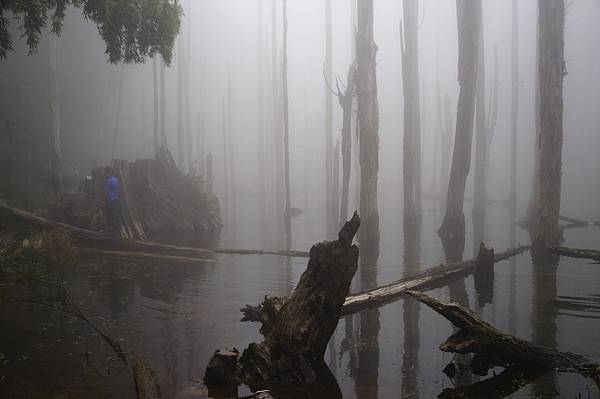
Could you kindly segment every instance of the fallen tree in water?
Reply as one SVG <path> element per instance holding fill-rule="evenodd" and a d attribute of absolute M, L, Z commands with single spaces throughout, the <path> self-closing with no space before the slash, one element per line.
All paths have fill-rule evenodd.
<path fill-rule="evenodd" d="M 590 259 L 595 261 L 595 263 L 600 263 L 600 250 L 582 249 L 578 248 L 560 247 L 549 247 L 549 252 L 559 255 L 573 258 Z"/>
<path fill-rule="evenodd" d="M 529 250 L 531 246 L 521 246 L 499 253 L 495 254 L 491 252 L 492 258 L 490 258 L 488 249 L 482 246 L 477 258 L 438 266 L 430 268 L 416 275 L 402 279 L 384 286 L 371 290 L 355 294 L 347 297 L 342 310 L 342 315 L 354 313 L 368 308 L 381 306 L 396 300 L 405 294 L 409 290 L 429 290 L 442 287 L 453 281 L 461 279 L 475 272 L 480 267 L 489 268 L 491 262 L 493 268 L 493 263 L 508 259 Z"/>
<path fill-rule="evenodd" d="M 316 244 L 311 248 L 307 267 L 290 298 L 266 298 L 261 306 L 242 309 L 245 321 L 261 321 L 261 332 L 265 338 L 261 343 L 251 343 L 241 355 L 235 350 L 217 351 L 209 363 L 205 375 L 205 383 L 211 391 L 226 389 L 237 391 L 237 384 L 244 383 L 252 389 L 268 389 L 274 392 L 284 391 L 294 397 L 341 397 L 341 393 L 323 358 L 328 343 L 337 326 L 352 279 L 357 269 L 359 250 L 352 242 L 361 221 L 355 212 L 353 218 L 343 226 L 336 241 L 327 241 Z"/>
<path fill-rule="evenodd" d="M 68 233 L 76 246 L 98 253 L 123 257 L 129 256 L 150 258 L 154 256 L 158 259 L 178 261 L 184 261 L 182 258 L 203 259 L 212 254 L 230 254 L 245 255 L 249 254 L 262 255 L 274 255 L 296 257 L 308 257 L 308 253 L 301 251 L 273 251 L 261 250 L 229 249 L 220 248 L 208 249 L 185 247 L 131 239 L 127 239 L 81 228 L 68 224 L 47 219 L 37 215 L 12 207 L 0 201 L 0 230 L 22 232 L 57 231 Z"/>
<path fill-rule="evenodd" d="M 586 357 L 568 352 L 561 352 L 557 350 L 536 345 L 507 333 L 500 331 L 490 324 L 482 320 L 473 312 L 455 303 L 445 303 L 420 292 L 412 291 L 406 291 L 410 296 L 434 310 L 452 323 L 459 330 L 440 345 L 440 349 L 445 352 L 464 354 L 472 353 L 477 355 L 471 360 L 471 369 L 474 374 L 485 376 L 491 368 L 498 366 L 506 368 L 516 367 L 536 369 L 541 372 L 559 368 L 571 370 L 591 379 L 600 387 L 600 364 L 591 362 Z"/>

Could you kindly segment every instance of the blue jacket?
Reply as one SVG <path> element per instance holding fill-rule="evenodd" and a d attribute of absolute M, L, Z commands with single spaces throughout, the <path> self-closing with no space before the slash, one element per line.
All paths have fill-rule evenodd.
<path fill-rule="evenodd" d="M 107 201 L 112 202 L 118 200 L 120 196 L 120 184 L 118 178 L 111 176 L 106 179 L 104 189 Z"/>

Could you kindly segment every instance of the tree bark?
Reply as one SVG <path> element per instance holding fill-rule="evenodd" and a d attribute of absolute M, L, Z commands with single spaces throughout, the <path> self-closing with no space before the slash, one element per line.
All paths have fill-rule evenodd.
<path fill-rule="evenodd" d="M 378 180 L 379 156 L 379 140 L 378 131 L 379 125 L 376 72 L 376 54 L 377 48 L 374 42 L 373 27 L 373 0 L 363 0 L 358 2 L 357 60 L 357 93 L 360 145 L 360 162 L 361 174 L 360 207 L 363 222 L 360 234 L 361 249 L 361 255 L 369 259 L 378 258 L 379 246 Z M 365 270 L 361 266 L 361 275 Z M 374 268 L 375 264 L 368 267 Z"/>
<path fill-rule="evenodd" d="M 454 261 L 461 259 L 464 251 L 465 239 L 465 223 L 463 211 L 465 188 L 470 167 L 474 112 L 475 108 L 475 93 L 477 78 L 477 65 L 480 27 L 481 23 L 481 0 L 456 0 L 459 43 L 458 81 L 460 86 L 452 164 L 448 186 L 447 203 L 444 218 L 438 232 L 449 260 Z"/>
<path fill-rule="evenodd" d="M 530 221 L 529 225 L 531 241 L 536 251 L 545 252 L 547 245 L 556 245 L 560 237 L 559 219 L 560 207 L 563 128 L 563 80 L 565 73 L 564 46 L 564 16 L 565 12 L 563 0 L 539 0 L 538 53 L 537 73 L 538 77 L 539 102 L 537 111 L 539 123 L 536 133 L 536 147 L 534 186 L 529 215 Z"/>

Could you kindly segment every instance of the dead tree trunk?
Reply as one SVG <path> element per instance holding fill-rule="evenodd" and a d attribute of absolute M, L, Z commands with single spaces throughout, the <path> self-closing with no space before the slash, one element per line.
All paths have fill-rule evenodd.
<path fill-rule="evenodd" d="M 285 247 L 288 251 L 291 247 L 292 240 L 291 211 L 290 185 L 289 132 L 289 116 L 287 62 L 287 29 L 288 25 L 287 18 L 287 0 L 283 0 L 283 40 L 282 73 L 283 95 L 283 113 L 284 135 L 284 175 L 285 197 L 285 208 L 284 215 L 286 238 Z"/>
<path fill-rule="evenodd" d="M 257 9 L 258 16 L 257 21 L 257 72 L 258 76 L 257 83 L 258 100 L 257 124 L 258 146 L 257 156 L 258 162 L 258 208 L 257 210 L 260 239 L 264 244 L 266 216 L 266 197 L 267 193 L 266 176 L 267 172 L 266 161 L 266 130 L 264 100 L 264 84 L 263 51 L 263 0 L 258 0 Z"/>
<path fill-rule="evenodd" d="M 546 370 L 557 368 L 566 368 L 571 369 L 588 378 L 593 379 L 597 385 L 600 381 L 600 364 L 592 363 L 583 356 L 567 352 L 561 352 L 553 349 L 532 344 L 515 336 L 502 332 L 479 318 L 475 313 L 454 303 L 445 303 L 417 291 L 410 291 L 406 293 L 426 305 L 444 317 L 457 327 L 458 331 L 440 345 L 440 349 L 445 352 L 464 354 L 473 353 L 480 355 L 473 358 L 471 365 L 472 371 L 479 375 L 487 375 L 489 369 L 496 366 L 503 367 L 523 366 Z"/>
<path fill-rule="evenodd" d="M 439 127 L 440 145 L 439 192 L 439 208 L 440 214 L 445 214 L 446 198 L 449 180 L 450 156 L 452 145 L 452 119 L 450 105 L 450 100 L 447 94 L 445 97 L 443 107 L 442 109 L 441 93 L 438 81 L 438 109 Z"/>
<path fill-rule="evenodd" d="M 557 247 L 550 247 L 549 250 L 552 253 L 559 255 L 568 257 L 586 259 L 590 259 L 595 261 L 595 263 L 600 263 L 600 250 L 584 249 L 579 248 Z"/>
<path fill-rule="evenodd" d="M 184 85 L 185 63 L 184 45 L 183 40 L 183 35 L 180 34 L 177 40 L 177 117 L 177 163 L 182 173 L 186 173 L 185 146 L 184 117 Z"/>
<path fill-rule="evenodd" d="M 459 44 L 458 80 L 460 89 L 458 102 L 456 128 L 452 161 L 447 198 L 447 204 L 444 218 L 438 232 L 449 260 L 454 261 L 461 259 L 464 251 L 465 237 L 465 223 L 463 210 L 466 181 L 470 170 L 471 151 L 475 102 L 475 93 L 477 78 L 477 65 L 480 27 L 481 21 L 481 0 L 457 0 L 457 13 Z"/>
<path fill-rule="evenodd" d="M 114 129 L 113 133 L 112 148 L 112 160 L 114 161 L 117 157 L 118 140 L 119 136 L 120 126 L 120 122 L 122 111 L 123 84 L 123 71 L 118 71 L 117 103 L 117 108 L 116 112 Z"/>
<path fill-rule="evenodd" d="M 154 153 L 155 155 L 160 147 L 159 119 L 159 93 L 158 70 L 158 56 L 153 56 L 153 90 L 154 112 L 153 117 L 154 123 L 153 128 L 154 126 Z"/>
<path fill-rule="evenodd" d="M 333 154 L 334 150 L 333 143 L 333 101 L 332 94 L 326 84 L 324 88 L 325 104 L 325 119 L 324 123 L 325 141 L 325 169 L 326 179 L 325 177 L 326 210 L 327 238 L 333 238 L 339 225 L 337 218 L 337 205 L 334 201 L 333 168 Z M 333 74 L 332 57 L 332 8 L 331 0 L 325 0 L 325 56 L 324 71 L 326 82 L 331 82 Z"/>
<path fill-rule="evenodd" d="M 546 245 L 556 245 L 560 237 L 559 219 L 560 205 L 563 130 L 563 101 L 562 94 L 565 71 L 564 48 L 564 19 L 565 11 L 564 0 L 539 0 L 538 5 L 539 10 L 538 43 L 538 61 L 537 66 L 539 103 L 537 111 L 539 124 L 536 134 L 535 180 L 529 215 L 530 221 L 529 225 L 531 241 L 536 251 L 546 251 Z"/>
<path fill-rule="evenodd" d="M 511 45 L 511 125 L 510 148 L 510 163 L 509 180 L 510 190 L 508 202 L 509 204 L 509 217 L 510 223 L 509 242 L 511 246 L 515 244 L 516 240 L 517 204 L 517 143 L 518 131 L 519 109 L 519 69 L 518 46 L 519 25 L 518 0 L 512 0 L 512 22 Z"/>
<path fill-rule="evenodd" d="M 285 200 L 283 154 L 283 111 L 281 95 L 282 86 L 280 66 L 278 62 L 278 55 L 279 49 L 277 37 L 278 37 L 277 14 L 277 0 L 272 0 L 271 10 L 272 14 L 271 37 L 271 60 L 273 116 L 273 142 L 275 158 L 274 167 L 274 179 L 275 193 L 274 197 L 275 231 L 275 237 L 277 248 L 283 248 L 285 244 Z"/>
<path fill-rule="evenodd" d="M 231 216 L 230 223 L 230 231 L 233 233 L 231 237 L 235 243 L 237 236 L 237 197 L 236 193 L 237 185 L 236 181 L 237 179 L 236 166 L 235 144 L 233 137 L 233 103 L 231 79 L 231 74 L 228 64 L 227 75 L 227 91 L 228 101 L 227 106 L 226 129 L 228 151 L 228 170 L 229 174 L 228 178 L 230 187 L 230 212 Z"/>
<path fill-rule="evenodd" d="M 340 184 L 340 142 L 341 141 L 337 140 L 333 151 L 332 190 L 332 199 L 335 211 L 334 214 L 335 215 L 336 225 L 343 221 L 345 222 L 346 218 L 342 219 L 341 220 L 337 219 L 338 215 L 338 211 L 340 206 L 340 190 L 339 192 Z"/>
<path fill-rule="evenodd" d="M 373 27 L 373 0 L 363 0 L 358 3 L 357 56 L 357 93 L 360 145 L 361 190 L 360 199 L 360 207 L 363 223 L 360 235 L 360 239 L 362 248 L 361 255 L 367 258 L 376 258 L 379 250 L 379 234 L 378 191 L 379 145 L 378 129 L 379 125 L 377 94 L 376 67 L 376 54 L 377 48 L 374 42 Z"/>
<path fill-rule="evenodd" d="M 340 224 L 345 221 L 348 215 L 349 188 L 352 162 L 352 108 L 354 95 L 355 91 L 354 84 L 355 64 L 352 64 L 348 70 L 346 89 L 343 93 L 337 84 L 337 95 L 340 106 L 342 108 L 343 120 L 341 135 L 342 139 L 341 147 L 342 157 L 342 190 L 340 206 Z"/>
<path fill-rule="evenodd" d="M 191 46 L 191 9 L 189 0 L 187 0 L 187 10 L 186 31 L 185 52 L 184 57 L 185 61 L 184 66 L 184 121 L 186 149 L 185 154 L 186 152 L 187 163 L 182 170 L 182 173 L 187 173 L 194 160 L 194 150 L 192 134 L 191 107 L 190 91 L 191 89 L 191 77 L 190 64 L 191 54 L 190 50 Z"/>
<path fill-rule="evenodd" d="M 57 197 L 62 193 L 63 189 L 62 155 L 61 152 L 61 129 L 60 116 L 59 93 L 58 64 L 58 37 L 54 34 L 49 34 L 49 49 L 48 80 L 49 84 L 48 89 L 48 98 L 50 121 L 50 137 L 49 144 L 50 159 L 51 187 Z"/>
<path fill-rule="evenodd" d="M 205 374 L 205 382 L 210 389 L 218 388 L 242 382 L 254 389 L 277 389 L 277 386 L 293 384 L 296 389 L 304 389 L 297 386 L 317 382 L 323 370 L 327 369 L 324 360 L 324 355 L 327 345 L 338 323 L 343 304 L 358 264 L 358 248 L 351 243 L 360 223 L 357 213 L 341 228 L 337 241 L 327 241 L 314 245 L 311 249 L 308 265 L 293 293 L 289 298 L 266 298 L 259 307 L 248 306 L 242 310 L 244 317 L 241 321 L 261 321 L 261 332 L 265 338 L 263 342 L 250 344 L 238 359 L 238 353 L 227 351 L 229 361 L 223 362 L 223 351 L 216 353 L 210 361 Z"/>
<path fill-rule="evenodd" d="M 404 219 L 405 228 L 419 224 L 421 219 L 421 179 L 420 168 L 421 158 L 420 154 L 421 148 L 419 71 L 418 54 L 418 16 L 419 4 L 418 0 L 408 0 L 403 2 L 403 11 L 404 21 L 400 23 L 401 56 L 402 62 L 404 103 L 404 124 L 403 157 Z"/>
<path fill-rule="evenodd" d="M 166 149 L 168 146 L 167 142 L 166 119 L 166 81 L 165 83 L 166 65 L 162 59 L 160 69 L 160 118 L 161 130 L 160 128 L 161 140 L 160 145 L 162 149 Z"/>

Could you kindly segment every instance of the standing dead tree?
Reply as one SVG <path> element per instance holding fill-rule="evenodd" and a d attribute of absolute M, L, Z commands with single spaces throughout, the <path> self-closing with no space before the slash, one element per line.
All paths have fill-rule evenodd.
<path fill-rule="evenodd" d="M 509 207 L 510 228 L 509 239 L 510 245 L 514 245 L 516 241 L 517 201 L 517 144 L 518 130 L 519 108 L 519 69 L 518 46 L 519 24 L 518 0 L 512 0 L 512 18 L 511 47 L 511 124 L 510 147 L 510 171 L 509 173 L 510 189 L 508 201 Z"/>
<path fill-rule="evenodd" d="M 403 8 L 404 23 L 400 21 L 400 33 L 404 104 L 404 128 L 403 151 L 403 178 L 404 200 L 404 226 L 407 231 L 409 226 L 415 226 L 420 225 L 421 215 L 421 138 L 419 72 L 418 53 L 418 0 L 404 0 Z"/>
<path fill-rule="evenodd" d="M 283 143 L 284 149 L 284 176 L 285 198 L 285 203 L 284 218 L 286 237 L 285 247 L 288 251 L 291 247 L 292 239 L 291 215 L 290 180 L 289 135 L 289 112 L 288 89 L 288 73 L 287 69 L 288 64 L 287 53 L 287 31 L 288 27 L 287 14 L 287 0 L 283 0 L 283 44 L 282 67 L 283 102 L 283 115 L 284 137 Z"/>
<path fill-rule="evenodd" d="M 563 127 L 563 79 L 565 75 L 564 42 L 564 29 L 565 7 L 564 0 L 539 0 L 537 78 L 538 76 L 538 97 L 537 108 L 538 122 L 536 133 L 534 184 L 528 215 L 531 241 L 536 251 L 546 251 L 546 245 L 556 245 L 560 237 L 559 215 L 560 209 Z"/>
<path fill-rule="evenodd" d="M 333 161 L 334 152 L 333 141 L 333 103 L 332 94 L 326 84 L 324 89 L 325 101 L 325 123 L 324 127 L 325 137 L 325 171 L 326 175 L 325 180 L 326 214 L 326 229 L 328 238 L 334 237 L 339 224 L 337 219 L 338 205 L 334 200 L 334 187 L 333 182 L 334 178 L 333 171 L 334 166 Z M 332 52 L 332 4 L 331 0 L 325 0 L 325 54 L 324 73 L 326 81 L 331 82 L 333 77 Z"/>
<path fill-rule="evenodd" d="M 345 88 L 336 77 L 336 88 L 335 92 L 330 86 L 324 73 L 326 83 L 329 89 L 338 99 L 339 104 L 342 110 L 341 150 L 342 158 L 342 190 L 341 194 L 339 218 L 340 224 L 344 222 L 348 216 L 349 190 L 352 160 L 352 107 L 355 94 L 355 78 L 356 64 L 354 62 L 348 69 L 347 80 Z"/>
<path fill-rule="evenodd" d="M 364 255 L 368 258 L 378 258 L 373 254 L 378 253 L 379 240 L 378 183 L 379 155 L 379 138 L 378 133 L 379 125 L 376 72 L 376 55 L 377 47 L 374 42 L 373 25 L 373 0 L 363 0 L 358 3 L 357 12 L 358 16 L 356 44 L 357 62 L 356 88 L 357 92 L 359 136 L 359 154 L 361 174 L 360 201 L 360 208 L 363 224 L 360 235 L 360 239 L 362 246 L 361 256 Z"/>
<path fill-rule="evenodd" d="M 48 78 L 48 98 L 50 122 L 50 138 L 49 143 L 51 178 L 51 185 L 54 192 L 57 197 L 62 193 L 63 187 L 63 179 L 61 147 L 61 127 L 60 116 L 59 93 L 58 60 L 59 38 L 54 34 L 49 34 L 49 41 Z"/>
<path fill-rule="evenodd" d="M 480 34 L 481 14 L 481 0 L 456 0 L 457 12 L 459 45 L 458 80 L 460 89 L 458 102 L 456 128 L 451 170 L 448 187 L 446 211 L 438 233 L 442 241 L 448 260 L 453 261 L 461 259 L 464 251 L 465 239 L 465 221 L 463 212 L 464 198 L 466 183 L 470 168 L 476 90 L 478 50 Z"/>
<path fill-rule="evenodd" d="M 210 389 L 220 388 L 243 383 L 254 389 L 286 389 L 284 385 L 294 384 L 296 390 L 301 383 L 303 389 L 318 381 L 322 375 L 328 372 L 324 359 L 326 347 L 337 325 L 345 298 L 358 265 L 358 248 L 352 242 L 360 224 L 360 220 L 356 212 L 351 220 L 344 225 L 339 232 L 337 240 L 318 243 L 311 248 L 307 267 L 293 293 L 289 298 L 266 297 L 259 307 L 247 306 L 242 311 L 244 315 L 243 321 L 256 321 L 261 323 L 261 333 L 265 338 L 263 342 L 250 344 L 241 355 L 236 351 L 217 351 L 208 364 L 205 376 L 205 382 Z"/>

